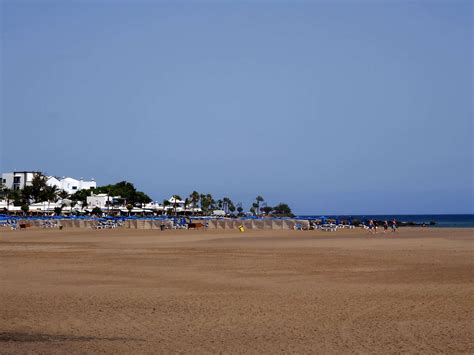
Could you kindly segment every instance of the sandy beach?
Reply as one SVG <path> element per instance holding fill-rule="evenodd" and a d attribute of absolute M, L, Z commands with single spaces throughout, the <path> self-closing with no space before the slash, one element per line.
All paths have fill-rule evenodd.
<path fill-rule="evenodd" d="M 174 352 L 199 353 L 474 353 L 474 303 L 474 229 L 418 229 L 402 228 L 396 235 L 379 233 L 375 238 L 360 230 L 341 230 L 336 232 L 267 230 L 240 232 L 225 230 L 202 231 L 112 230 L 70 229 L 58 230 L 29 229 L 17 231 L 1 230 L 0 242 L 1 270 L 0 353 L 163 353 Z"/>

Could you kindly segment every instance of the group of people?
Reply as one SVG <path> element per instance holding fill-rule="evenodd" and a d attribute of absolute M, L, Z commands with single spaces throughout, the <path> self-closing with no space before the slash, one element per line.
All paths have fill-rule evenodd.
<path fill-rule="evenodd" d="M 378 227 L 378 222 L 374 220 L 369 220 L 368 226 L 369 228 L 369 232 L 376 235 Z M 396 232 L 397 228 L 397 224 L 396 220 L 393 220 L 391 223 L 391 227 L 392 233 Z M 383 223 L 383 225 L 384 233 L 386 233 L 388 231 L 389 227 L 389 223 L 386 219 Z"/>

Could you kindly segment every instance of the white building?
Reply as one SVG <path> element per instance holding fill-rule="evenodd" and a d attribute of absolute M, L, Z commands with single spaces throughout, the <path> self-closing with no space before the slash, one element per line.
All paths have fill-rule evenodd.
<path fill-rule="evenodd" d="M 226 212 L 223 210 L 213 210 L 212 213 L 213 216 L 222 216 L 222 217 L 226 216 Z"/>
<path fill-rule="evenodd" d="M 40 172 L 28 171 L 15 171 L 17 172 L 6 173 L 2 173 L 2 183 L 8 188 L 14 190 L 20 190 L 27 186 L 31 186 L 32 182 L 34 176 Z"/>
<path fill-rule="evenodd" d="M 81 179 L 79 180 L 69 177 L 58 178 L 53 176 L 47 176 L 47 185 L 52 186 L 56 186 L 59 190 L 63 190 L 70 194 L 72 194 L 80 190 L 87 189 L 96 188 L 98 183 L 93 179 L 88 181 Z M 30 171 L 15 171 L 17 172 L 6 173 L 2 173 L 2 181 L 3 185 L 12 190 L 20 190 L 27 186 L 31 186 L 33 178 L 36 174 L 40 174 L 40 172 Z"/>
<path fill-rule="evenodd" d="M 49 176 L 47 181 L 47 185 L 52 186 L 56 186 L 60 190 L 64 190 L 69 194 L 73 194 L 79 190 L 97 188 L 97 183 L 93 178 L 89 181 L 81 179 L 79 180 L 69 177 L 58 178 L 53 176 Z"/>
<path fill-rule="evenodd" d="M 163 211 L 165 207 L 158 202 L 153 202 L 153 201 L 149 203 L 148 203 L 143 206 L 143 210 L 144 209 L 157 212 L 159 211 Z"/>
<path fill-rule="evenodd" d="M 87 204 L 89 208 L 99 207 L 99 208 L 103 209 L 116 203 L 120 198 L 120 196 L 110 196 L 104 193 L 100 194 L 92 194 L 91 196 L 87 196 Z"/>
<path fill-rule="evenodd" d="M 170 197 L 172 198 L 168 199 L 169 204 L 166 208 L 166 210 L 174 210 L 176 207 L 176 212 L 183 212 L 198 213 L 202 212 L 201 208 L 196 207 L 192 209 L 192 205 L 190 201 L 186 206 L 186 201 L 178 199 L 173 198 L 175 197 Z M 164 210 L 164 205 L 163 208 Z"/>

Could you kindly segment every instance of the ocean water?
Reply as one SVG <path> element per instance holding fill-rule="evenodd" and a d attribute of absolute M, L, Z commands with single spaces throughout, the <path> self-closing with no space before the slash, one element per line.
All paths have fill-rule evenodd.
<path fill-rule="evenodd" d="M 445 214 L 443 215 L 326 215 L 323 217 L 341 220 L 352 220 L 356 219 L 362 221 L 371 220 L 369 219 L 381 221 L 385 220 L 390 221 L 395 220 L 403 222 L 413 222 L 419 224 L 425 223 L 429 226 L 430 222 L 435 222 L 435 225 L 429 227 L 439 227 L 462 228 L 474 228 L 474 214 Z M 321 217 L 321 215 L 299 216 L 313 219 Z"/>

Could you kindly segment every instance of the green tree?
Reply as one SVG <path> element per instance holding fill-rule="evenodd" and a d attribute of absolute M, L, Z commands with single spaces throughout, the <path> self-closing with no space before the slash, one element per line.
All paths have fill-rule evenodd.
<path fill-rule="evenodd" d="M 273 214 L 275 215 L 282 216 L 286 216 L 290 217 L 294 216 L 292 212 L 290 207 L 286 204 L 285 203 L 281 203 L 279 204 L 273 208 Z"/>
<path fill-rule="evenodd" d="M 198 204 L 200 199 L 200 195 L 197 191 L 193 191 L 190 195 L 189 197 L 192 204 L 194 210 L 196 208 Z M 194 211 L 193 212 L 194 214 Z"/>
<path fill-rule="evenodd" d="M 273 207 L 267 206 L 264 207 L 262 207 L 261 210 L 262 211 L 266 214 L 268 214 L 266 215 L 270 214 L 271 211 L 272 213 Z"/>
<path fill-rule="evenodd" d="M 233 212 L 235 211 L 235 207 L 231 199 L 227 197 L 224 197 L 223 199 L 223 203 L 224 209 L 226 213 Z"/>
<path fill-rule="evenodd" d="M 23 203 L 24 195 L 23 197 L 20 191 L 21 190 L 12 190 L 11 195 L 10 193 L 10 198 L 13 202 L 13 205 L 16 206 L 21 206 Z"/>
<path fill-rule="evenodd" d="M 205 213 L 209 213 L 209 212 L 213 207 L 213 206 L 214 201 L 211 194 L 201 194 L 201 208 Z"/>
<path fill-rule="evenodd" d="M 171 203 L 168 200 L 164 199 L 163 202 L 163 214 L 167 214 L 167 207 L 170 206 Z"/>
<path fill-rule="evenodd" d="M 93 191 L 91 190 L 87 190 L 83 189 L 78 191 L 72 195 L 71 196 L 70 198 L 73 200 L 81 202 L 83 204 L 87 202 L 87 197 L 91 195 Z"/>
<path fill-rule="evenodd" d="M 255 205 L 256 213 L 259 214 L 260 214 L 260 206 L 261 202 L 265 201 L 264 200 L 262 196 L 258 195 L 256 198 L 256 207 Z"/>
<path fill-rule="evenodd" d="M 69 203 L 71 210 L 71 214 L 72 212 L 73 207 L 77 204 L 77 200 L 75 194 L 71 195 L 70 195 L 68 199 L 70 200 L 70 205 Z"/>
<path fill-rule="evenodd" d="M 21 210 L 22 210 L 24 215 L 26 215 L 28 213 L 29 209 L 29 205 L 28 204 L 24 204 L 21 206 Z"/>
<path fill-rule="evenodd" d="M 58 196 L 57 195 L 59 191 L 57 187 L 58 186 L 52 185 L 54 186 L 46 186 L 46 188 L 44 188 L 41 194 L 40 199 L 43 201 L 47 201 L 48 203 L 48 209 L 49 211 L 50 204 L 51 202 L 55 202 L 58 200 Z"/>
<path fill-rule="evenodd" d="M 119 196 L 125 199 L 125 203 L 138 204 L 148 203 L 152 201 L 150 197 L 143 192 L 137 191 L 133 184 L 126 181 L 122 181 L 115 184 L 109 185 L 100 186 L 93 190 L 94 193 L 105 193 L 111 196 Z"/>
<path fill-rule="evenodd" d="M 43 199 L 45 195 L 44 196 L 44 192 L 48 187 L 47 183 L 48 179 L 43 173 L 39 172 L 35 173 L 32 179 L 31 186 L 30 185 L 28 191 L 30 194 L 30 198 L 35 202 L 40 202 L 47 201 Z"/>
<path fill-rule="evenodd" d="M 207 194 L 206 197 L 208 200 L 209 206 L 209 210 L 211 211 L 215 209 L 216 209 L 216 202 L 212 196 L 211 194 Z"/>
<path fill-rule="evenodd" d="M 134 202 L 136 203 L 145 204 L 149 203 L 153 200 L 150 197 L 143 192 L 141 191 L 136 191 Z"/>
<path fill-rule="evenodd" d="M 10 202 L 12 199 L 13 194 L 13 190 L 9 188 L 2 184 L 0 192 L 1 192 L 2 199 L 6 200 L 7 204 L 7 211 L 9 210 Z"/>
<path fill-rule="evenodd" d="M 102 216 L 102 212 L 101 208 L 97 207 L 94 207 L 92 211 L 91 210 L 91 214 L 101 217 L 99 216 Z"/>
<path fill-rule="evenodd" d="M 239 201 L 236 205 L 236 209 L 238 213 L 238 216 L 241 216 L 243 213 L 243 209 L 241 201 L 240 203 Z"/>
<path fill-rule="evenodd" d="M 249 211 L 254 214 L 257 214 L 258 213 L 258 209 L 259 207 L 258 203 L 254 202 L 256 203 L 253 203 L 251 209 Z"/>
<path fill-rule="evenodd" d="M 179 195 L 174 195 L 172 196 L 173 200 L 173 205 L 174 215 L 178 214 L 177 213 L 177 203 L 178 205 L 177 201 L 182 199 L 181 198 Z"/>
<path fill-rule="evenodd" d="M 63 199 L 63 200 L 68 198 L 69 196 L 69 194 L 64 190 L 60 190 L 57 195 L 59 198 Z"/>
<path fill-rule="evenodd" d="M 20 199 L 22 204 L 28 204 L 32 201 L 36 202 L 37 201 L 32 195 L 32 186 L 26 186 L 21 190 L 19 190 Z"/>
<path fill-rule="evenodd" d="M 133 205 L 140 204 L 140 205 L 145 204 L 151 202 L 151 198 L 142 191 L 137 191 L 132 183 L 123 181 L 116 184 L 100 186 L 94 189 L 86 190 L 80 190 L 70 197 L 80 202 L 84 205 L 86 203 L 88 195 L 90 197 L 92 193 L 97 194 L 101 193 L 105 194 L 109 197 L 115 196 L 119 196 L 124 199 L 125 204 L 130 203 Z M 110 208 L 110 203 L 109 201 L 105 204 Z"/>

